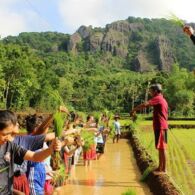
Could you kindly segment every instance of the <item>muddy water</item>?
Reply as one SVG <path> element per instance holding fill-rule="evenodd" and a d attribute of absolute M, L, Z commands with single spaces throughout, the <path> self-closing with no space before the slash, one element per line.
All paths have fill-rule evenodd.
<path fill-rule="evenodd" d="M 61 195 L 65 194 L 70 195 L 119 195 L 129 189 L 135 190 L 136 195 L 151 195 L 151 194 L 148 188 L 145 184 L 139 182 L 140 174 L 137 167 L 131 150 L 128 144 L 128 140 L 121 140 L 117 145 L 117 143 L 113 144 L 109 141 L 106 148 L 105 155 L 100 158 L 99 160 L 93 161 L 91 167 L 84 167 L 81 163 L 74 168 L 73 168 L 71 177 L 69 183 L 63 187 L 56 189 L 53 195 Z"/>

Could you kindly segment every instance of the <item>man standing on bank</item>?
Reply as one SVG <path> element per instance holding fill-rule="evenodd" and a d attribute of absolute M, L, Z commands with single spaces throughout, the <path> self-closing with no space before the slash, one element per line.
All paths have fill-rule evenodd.
<path fill-rule="evenodd" d="M 134 116 L 138 110 L 142 110 L 144 108 L 152 106 L 153 108 L 153 125 L 155 140 L 155 146 L 157 150 L 158 148 L 159 154 L 159 165 L 157 169 L 154 171 L 166 173 L 166 154 L 167 138 L 168 122 L 167 124 L 168 116 L 168 106 L 167 102 L 163 96 L 162 93 L 162 88 L 160 84 L 154 84 L 150 86 L 150 90 L 149 91 L 152 98 L 148 101 L 135 107 L 130 113 L 131 116 Z"/>

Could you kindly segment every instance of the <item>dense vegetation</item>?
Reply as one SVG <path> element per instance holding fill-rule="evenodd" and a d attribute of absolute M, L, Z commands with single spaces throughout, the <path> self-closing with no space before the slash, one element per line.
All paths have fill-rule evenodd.
<path fill-rule="evenodd" d="M 0 108 L 11 108 L 15 110 L 24 110 L 31 108 L 42 110 L 53 110 L 59 103 L 59 99 L 62 99 L 65 104 L 76 110 L 85 111 L 93 110 L 97 111 L 105 109 L 122 112 L 128 112 L 134 105 L 142 102 L 148 98 L 148 85 L 153 82 L 159 82 L 163 84 L 165 96 L 168 100 L 172 114 L 181 115 L 189 115 L 194 114 L 195 92 L 195 79 L 193 73 L 189 72 L 195 64 L 195 48 L 187 37 L 183 34 L 181 30 L 166 20 L 162 19 L 154 20 L 135 18 L 130 17 L 127 21 L 144 25 L 144 29 L 131 32 L 130 43 L 128 47 L 128 53 L 126 57 L 122 57 L 111 52 L 102 50 L 94 52 L 86 48 L 86 40 L 83 39 L 77 46 L 77 51 L 75 52 L 69 50 L 70 35 L 52 32 L 38 33 L 22 33 L 16 37 L 8 37 L 1 40 L 0 45 Z M 170 72 L 151 71 L 143 73 L 131 71 L 131 66 L 140 46 L 147 45 L 144 49 L 148 49 L 149 58 L 156 53 L 152 40 L 160 33 L 172 40 L 173 46 L 173 51 L 176 57 L 176 64 L 173 65 Z M 106 31 L 106 29 L 95 28 L 91 30 L 96 33 L 100 31 Z M 152 66 L 159 63 L 154 57 Z"/>

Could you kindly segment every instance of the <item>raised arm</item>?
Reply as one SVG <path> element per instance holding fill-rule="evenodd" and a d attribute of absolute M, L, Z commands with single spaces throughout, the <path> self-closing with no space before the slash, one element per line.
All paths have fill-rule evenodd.
<path fill-rule="evenodd" d="M 36 130 L 33 134 L 33 135 L 37 135 L 44 134 L 46 129 L 48 128 L 51 123 L 53 119 L 53 114 L 51 114 L 40 124 L 42 125 L 39 125 L 36 129 Z"/>
<path fill-rule="evenodd" d="M 45 137 L 45 140 L 46 142 L 51 141 L 54 139 L 55 139 L 55 133 L 53 132 L 51 133 L 47 133 Z"/>
<path fill-rule="evenodd" d="M 60 151 L 61 149 L 61 143 L 58 139 L 54 139 L 56 140 L 53 140 L 50 146 L 48 146 L 50 147 L 46 149 L 39 152 L 35 152 L 28 150 L 25 155 L 24 158 L 24 160 L 32 161 L 36 162 L 40 162 L 47 158 L 49 156 L 55 151 Z"/>
<path fill-rule="evenodd" d="M 35 133 L 33 133 L 33 135 L 37 135 L 44 134 L 46 129 L 47 129 L 53 120 L 53 114 L 50 114 L 42 123 L 41 125 L 37 127 Z M 59 109 L 60 112 L 63 112 L 69 115 L 69 110 L 64 106 L 60 106 Z"/>
<path fill-rule="evenodd" d="M 195 45 L 195 37 L 193 28 L 190 26 L 184 26 L 183 30 L 190 38 Z"/>
<path fill-rule="evenodd" d="M 67 155 L 70 156 L 73 154 L 74 154 L 74 152 L 81 146 L 78 145 L 76 146 L 74 146 L 76 147 L 70 150 L 65 146 L 65 148 L 64 149 Z"/>
<path fill-rule="evenodd" d="M 149 105 L 149 103 L 148 102 L 144 102 L 144 103 L 137 106 L 131 111 L 130 112 L 130 116 L 134 116 L 136 112 L 143 109 L 144 108 L 148 107 Z"/>
<path fill-rule="evenodd" d="M 192 34 L 190 37 L 190 38 L 195 45 L 195 35 Z"/>

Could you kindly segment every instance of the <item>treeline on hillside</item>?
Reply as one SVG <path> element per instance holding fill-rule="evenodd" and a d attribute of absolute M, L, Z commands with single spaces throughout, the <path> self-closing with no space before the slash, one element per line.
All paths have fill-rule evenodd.
<path fill-rule="evenodd" d="M 182 67 L 192 70 L 195 66 L 195 48 L 188 38 L 183 32 L 181 27 L 179 27 L 169 20 L 163 19 L 151 19 L 143 18 L 145 19 L 130 17 L 127 19 L 114 22 L 105 26 L 105 28 L 92 28 L 92 26 L 82 26 L 74 33 L 72 35 L 54 32 L 44 32 L 20 33 L 19 36 L 8 36 L 2 40 L 2 44 L 16 44 L 22 46 L 27 46 L 42 56 L 49 53 L 70 52 L 77 54 L 88 53 L 92 53 L 94 54 L 98 52 L 108 53 L 114 56 L 125 59 L 124 60 L 123 66 L 130 70 L 142 72 L 156 70 L 169 71 L 172 64 L 177 63 Z M 189 24 L 191 25 L 195 27 L 195 24 Z"/>
<path fill-rule="evenodd" d="M 185 69 L 180 69 L 176 64 L 173 68 L 171 73 L 156 72 L 146 73 L 136 73 L 119 67 L 123 63 L 121 59 L 103 54 L 88 54 L 74 55 L 63 52 L 59 52 L 55 54 L 48 54 L 41 57 L 27 47 L 23 47 L 11 44 L 5 45 L 0 44 L 0 83 L 1 97 L 0 102 L 1 108 L 12 108 L 16 110 L 24 110 L 30 107 L 42 110 L 52 110 L 59 104 L 58 99 L 55 94 L 60 96 L 65 104 L 71 106 L 75 109 L 82 111 L 97 110 L 95 111 L 106 109 L 115 111 L 126 112 L 133 106 L 144 101 L 147 97 L 147 88 L 149 82 L 159 82 L 163 84 L 165 95 L 169 102 L 171 111 L 177 113 L 187 115 L 194 113 L 193 107 L 194 103 L 195 80 L 194 75 Z"/>
<path fill-rule="evenodd" d="M 194 96 L 195 88 L 195 79 L 193 73 L 186 69 L 180 67 L 190 67 L 192 62 L 192 50 L 188 54 L 186 48 L 178 47 L 174 49 L 179 50 L 181 61 L 177 60 L 178 64 L 173 65 L 170 72 L 155 71 L 145 72 L 132 72 L 130 69 L 130 59 L 136 53 L 133 46 L 136 42 L 131 43 L 127 57 L 121 57 L 110 52 L 100 51 L 93 52 L 84 50 L 81 45 L 80 50 L 75 53 L 68 50 L 70 35 L 59 33 L 46 32 L 48 33 L 23 33 L 17 37 L 7 37 L 0 42 L 0 108 L 11 108 L 17 111 L 24 110 L 31 108 L 43 111 L 51 111 L 56 108 L 61 100 L 68 106 L 80 111 L 91 111 L 89 110 L 100 111 L 106 109 L 119 112 L 127 112 L 136 105 L 148 99 L 148 87 L 150 83 L 159 82 L 163 84 L 164 92 L 170 106 L 170 112 L 174 115 L 190 115 L 194 114 L 194 106 L 195 100 Z M 163 20 L 156 20 L 152 23 L 147 19 L 135 19 L 140 21 L 149 30 L 144 34 L 143 30 L 133 35 L 137 41 L 141 40 L 140 44 L 149 39 L 149 32 L 166 32 L 165 28 L 171 27 Z M 170 36 L 174 39 L 176 31 Z M 101 29 L 92 29 L 95 31 L 104 31 Z M 171 34 L 171 30 L 169 30 L 167 34 Z M 185 45 L 188 44 L 185 39 Z"/>

